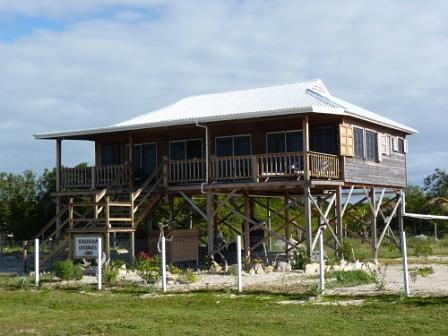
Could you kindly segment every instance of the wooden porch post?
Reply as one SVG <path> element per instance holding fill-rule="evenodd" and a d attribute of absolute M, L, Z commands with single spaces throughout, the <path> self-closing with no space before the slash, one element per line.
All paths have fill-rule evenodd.
<path fill-rule="evenodd" d="M 311 204 L 310 197 L 312 197 L 309 186 L 305 186 L 304 189 L 304 219 L 306 240 L 306 250 L 309 257 L 311 257 L 312 251 L 312 239 L 313 241 L 312 232 L 312 217 Z"/>
<path fill-rule="evenodd" d="M 212 260 L 213 258 L 214 246 L 214 201 L 213 196 L 211 192 L 207 192 L 207 229 L 208 255 Z"/>
<path fill-rule="evenodd" d="M 335 203 L 336 211 L 336 222 L 337 234 L 339 242 L 342 243 L 344 237 L 343 230 L 343 225 L 342 204 L 342 186 L 338 186 L 336 189 L 336 205 Z"/>
<path fill-rule="evenodd" d="M 302 125 L 302 131 L 303 143 L 304 163 L 304 179 L 309 181 L 310 177 L 310 171 L 308 153 L 310 149 L 309 138 L 309 119 L 308 115 L 303 116 Z"/>
<path fill-rule="evenodd" d="M 378 258 L 377 241 L 377 217 L 375 211 L 376 207 L 376 203 L 375 188 L 371 188 L 370 191 L 370 199 L 372 208 L 371 213 L 371 236 L 372 252 L 372 256 L 375 260 Z"/>
<path fill-rule="evenodd" d="M 404 223 L 403 218 L 404 208 L 403 199 L 401 193 L 401 189 L 397 196 L 399 196 L 397 200 L 399 202 L 401 202 L 397 211 L 397 219 L 400 237 L 400 244 L 402 244 L 401 238 L 402 236 L 401 232 L 402 233 L 404 229 Z M 399 245 L 402 246 L 404 245 Z"/>
<path fill-rule="evenodd" d="M 62 161 L 62 140 L 57 138 L 56 143 L 56 192 L 60 192 L 61 190 L 61 173 Z M 61 199 L 59 195 L 58 195 L 56 199 L 56 214 L 59 214 L 61 210 Z M 57 219 L 56 228 L 57 226 L 57 231 L 56 238 L 59 238 L 60 234 L 61 220 L 60 215 Z"/>
<path fill-rule="evenodd" d="M 134 180 L 135 182 L 134 175 L 134 161 L 133 163 L 134 157 L 134 145 L 133 134 L 131 133 L 129 133 L 129 144 L 128 155 L 127 162 L 128 160 L 129 178 L 129 185 L 132 189 L 134 186 Z"/>

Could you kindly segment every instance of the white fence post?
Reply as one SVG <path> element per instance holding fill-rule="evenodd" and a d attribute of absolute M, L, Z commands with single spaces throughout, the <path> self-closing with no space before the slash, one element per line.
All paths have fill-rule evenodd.
<path fill-rule="evenodd" d="M 239 234 L 236 238 L 236 242 L 237 262 L 237 290 L 240 294 L 242 291 L 242 267 L 241 248 L 241 237 Z"/>
<path fill-rule="evenodd" d="M 401 245 L 403 264 L 403 270 L 404 284 L 404 288 L 406 296 L 410 296 L 409 281 L 408 264 L 407 255 L 406 238 L 406 234 L 403 230 L 403 232 L 401 232 Z"/>
<path fill-rule="evenodd" d="M 324 280 L 325 273 L 324 254 L 324 244 L 323 233 L 323 229 L 321 229 L 319 233 L 319 258 L 320 278 L 320 290 L 321 294 L 323 294 L 325 289 L 325 278 Z"/>
<path fill-rule="evenodd" d="M 102 246 L 102 239 L 100 236 L 98 239 L 98 246 L 97 269 L 97 286 L 98 290 L 101 290 L 102 288 Z"/>
<path fill-rule="evenodd" d="M 35 249 L 34 253 L 35 261 L 35 286 L 38 287 L 39 285 L 40 280 L 40 276 L 39 261 L 40 263 L 39 251 L 40 247 L 39 246 L 39 239 L 35 239 Z"/>
<path fill-rule="evenodd" d="M 165 292 L 166 292 L 167 287 L 166 276 L 166 243 L 165 238 L 166 237 L 162 236 L 161 241 L 161 265 L 162 285 L 162 291 Z"/>

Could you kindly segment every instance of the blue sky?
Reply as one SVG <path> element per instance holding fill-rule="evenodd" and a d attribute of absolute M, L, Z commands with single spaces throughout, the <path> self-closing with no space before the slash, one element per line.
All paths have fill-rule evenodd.
<path fill-rule="evenodd" d="M 420 133 L 410 138 L 409 181 L 417 184 L 435 168 L 448 169 L 447 129 L 448 83 L 448 1 L 416 1 L 298 1 L 294 0 L 238 1 L 85 0 L 68 1 L 50 0 L 0 0 L 0 171 L 20 172 L 29 168 L 38 172 L 54 164 L 54 142 L 33 140 L 32 134 L 36 132 L 82 128 L 106 125 L 125 120 L 175 101 L 188 95 L 318 78 L 322 79 L 333 94 L 418 129 Z M 66 165 L 93 160 L 93 146 L 88 143 L 66 142 L 63 149 L 63 160 Z"/>

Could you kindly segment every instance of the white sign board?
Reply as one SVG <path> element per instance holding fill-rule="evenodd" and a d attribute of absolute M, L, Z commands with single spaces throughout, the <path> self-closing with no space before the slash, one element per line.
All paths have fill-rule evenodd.
<path fill-rule="evenodd" d="M 75 258 L 97 258 L 98 256 L 98 236 L 75 236 Z"/>

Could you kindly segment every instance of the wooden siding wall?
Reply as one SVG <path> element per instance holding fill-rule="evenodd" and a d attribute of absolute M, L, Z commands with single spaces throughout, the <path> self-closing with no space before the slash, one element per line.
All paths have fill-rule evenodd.
<path fill-rule="evenodd" d="M 406 162 L 405 155 L 392 153 L 391 156 L 383 156 L 383 160 L 380 162 L 374 162 L 347 157 L 345 159 L 345 166 L 344 170 L 346 182 L 357 183 L 362 183 L 374 185 L 382 185 L 402 187 L 406 186 Z"/>
<path fill-rule="evenodd" d="M 382 160 L 378 162 L 375 162 L 359 159 L 352 157 L 345 157 L 344 175 L 346 182 L 361 184 L 362 183 L 374 185 L 398 187 L 405 187 L 407 184 L 406 155 L 393 152 L 392 149 L 390 155 L 382 155 Z M 405 134 L 401 132 L 358 120 L 349 118 L 345 118 L 344 123 L 349 124 L 353 126 L 371 130 L 389 135 L 393 137 L 400 137 L 405 138 Z"/>

